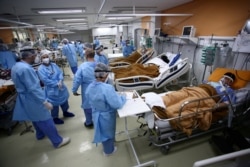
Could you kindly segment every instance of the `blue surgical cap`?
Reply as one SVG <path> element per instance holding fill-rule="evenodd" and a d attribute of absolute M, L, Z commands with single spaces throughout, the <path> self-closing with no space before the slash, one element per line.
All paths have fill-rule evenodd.
<path fill-rule="evenodd" d="M 100 78 L 107 77 L 105 76 L 109 73 L 107 72 L 111 72 L 111 71 L 108 66 L 102 63 L 98 63 L 95 68 L 95 76 L 96 78 Z"/>

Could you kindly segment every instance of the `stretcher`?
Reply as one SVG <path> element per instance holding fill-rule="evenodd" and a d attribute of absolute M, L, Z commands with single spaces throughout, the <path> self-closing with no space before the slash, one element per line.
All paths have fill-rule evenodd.
<path fill-rule="evenodd" d="M 115 79 L 115 86 L 118 91 L 131 90 L 141 90 L 154 88 L 158 89 L 164 86 L 168 83 L 178 78 L 184 74 L 188 72 L 191 67 L 191 63 L 188 63 L 188 58 L 184 58 L 184 59 L 180 58 L 170 67 L 169 65 L 171 61 L 175 58 L 176 54 L 168 53 L 164 53 L 153 58 L 144 63 L 146 65 L 154 64 L 158 66 L 159 68 L 159 74 L 157 77 L 153 78 L 146 75 L 138 75 Z M 168 63 L 163 60 L 163 57 L 167 57 L 166 56 L 170 59 Z"/>
<path fill-rule="evenodd" d="M 212 105 L 205 109 L 201 108 L 201 104 L 205 101 L 217 98 L 221 99 L 225 97 L 229 98 L 227 93 L 220 95 L 210 96 L 193 100 L 189 100 L 184 102 L 179 105 L 179 112 L 177 116 L 169 118 L 160 118 L 158 114 L 154 111 L 154 107 L 156 106 L 164 108 L 169 107 L 164 105 L 161 97 L 167 93 L 173 93 L 171 92 L 167 92 L 162 94 L 158 94 L 152 93 L 147 93 L 142 95 L 145 99 L 146 103 L 150 106 L 152 112 L 146 113 L 143 117 L 147 122 L 150 144 L 159 147 L 163 154 L 167 154 L 170 148 L 170 145 L 180 142 L 185 141 L 190 139 L 228 127 L 231 128 L 235 124 L 234 120 L 241 119 L 250 113 L 250 82 L 244 86 L 234 91 L 236 98 L 236 103 L 228 102 L 230 103 L 221 103 L 220 100 Z M 204 115 L 208 113 L 211 113 L 213 119 L 215 113 L 220 114 L 223 110 L 227 114 L 217 119 L 215 119 L 210 123 L 208 128 L 204 130 L 200 128 L 201 122 L 200 115 Z M 188 126 L 192 131 L 191 135 L 183 132 L 181 126 L 186 119 L 192 119 L 191 123 Z M 189 105 L 193 106 L 191 110 L 196 111 L 188 114 L 183 114 L 186 109 Z M 173 128 L 173 121 L 176 124 Z"/>

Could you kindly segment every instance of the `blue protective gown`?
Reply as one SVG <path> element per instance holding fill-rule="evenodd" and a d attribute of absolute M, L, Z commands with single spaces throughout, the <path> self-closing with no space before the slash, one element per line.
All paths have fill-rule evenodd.
<path fill-rule="evenodd" d="M 68 100 L 69 96 L 69 94 L 67 88 L 64 83 L 61 89 L 58 88 L 58 85 L 57 85 L 60 80 L 63 81 L 63 74 L 60 68 L 54 63 L 50 63 L 49 67 L 42 64 L 41 64 L 38 69 L 38 73 L 41 80 L 44 84 L 45 88 L 45 94 L 49 102 L 50 102 L 54 105 L 52 106 L 58 106 L 62 104 Z"/>
<path fill-rule="evenodd" d="M 100 46 L 100 41 L 97 39 L 95 39 L 93 43 L 95 44 L 95 48 L 96 47 Z"/>
<path fill-rule="evenodd" d="M 52 40 L 51 44 L 51 48 L 55 50 L 59 49 L 58 48 L 58 44 L 59 45 L 58 41 L 54 40 Z"/>
<path fill-rule="evenodd" d="M 44 107 L 43 102 L 46 100 L 45 93 L 42 89 L 40 85 L 40 82 L 36 73 L 32 67 L 28 64 L 24 62 L 20 61 L 22 62 L 17 62 L 13 67 L 11 71 L 11 77 L 15 85 L 16 91 L 17 91 L 17 95 L 16 102 L 13 115 L 13 120 L 17 120 L 24 121 L 26 120 L 31 121 L 44 121 L 50 119 L 51 119 L 51 115 L 49 111 Z"/>
<path fill-rule="evenodd" d="M 228 95 L 230 99 L 233 104 L 236 103 L 236 97 L 233 89 L 232 88 L 223 86 L 223 85 L 220 81 L 218 82 L 210 82 L 206 83 L 214 87 L 215 88 L 218 95 L 224 95 L 224 93 L 225 91 Z M 228 98 L 224 96 L 221 100 L 221 102 L 226 102 L 230 100 Z"/>
<path fill-rule="evenodd" d="M 16 56 L 13 52 L 9 51 L 0 51 L 0 64 L 1 68 L 6 69 L 11 69 L 14 65 L 16 62 Z"/>
<path fill-rule="evenodd" d="M 65 44 L 62 49 L 62 54 L 65 55 L 69 63 L 70 67 L 77 67 L 77 62 L 76 53 L 76 49 L 74 45 L 72 44 Z"/>
<path fill-rule="evenodd" d="M 81 84 L 81 90 L 82 102 L 81 106 L 83 109 L 87 109 L 91 108 L 91 107 L 85 94 L 86 90 L 90 83 L 94 81 L 95 79 L 94 70 L 97 63 L 95 62 L 85 62 L 81 64 L 76 73 L 74 78 L 73 83 L 72 92 L 77 92 L 78 89 Z"/>
<path fill-rule="evenodd" d="M 97 63 L 102 63 L 106 65 L 110 65 L 109 64 L 108 58 L 104 55 L 99 55 L 95 54 L 94 59 Z"/>
<path fill-rule="evenodd" d="M 135 51 L 134 47 L 131 45 L 127 45 L 123 47 L 123 55 L 124 57 L 128 57 L 133 51 Z"/>
<path fill-rule="evenodd" d="M 94 125 L 95 130 L 94 134 L 94 138 L 93 142 L 96 143 L 102 142 L 115 137 L 116 117 L 116 110 L 120 108 L 125 104 L 126 100 L 125 96 L 120 96 L 115 90 L 113 86 L 105 83 L 94 81 L 89 86 L 86 91 L 86 96 L 89 100 L 89 102 L 92 108 L 92 114 Z"/>
<path fill-rule="evenodd" d="M 82 60 L 84 57 L 84 53 L 85 53 L 83 48 L 84 46 L 85 45 L 81 43 L 79 44 L 78 45 L 77 49 L 79 54 Z"/>

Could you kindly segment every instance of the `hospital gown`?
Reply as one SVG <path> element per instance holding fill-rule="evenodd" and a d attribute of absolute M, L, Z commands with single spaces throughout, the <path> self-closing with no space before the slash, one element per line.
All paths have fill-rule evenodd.
<path fill-rule="evenodd" d="M 75 46 L 72 44 L 65 44 L 62 49 L 62 54 L 65 55 L 69 63 L 70 67 L 77 67 L 77 63 L 76 52 Z"/>
<path fill-rule="evenodd" d="M 208 84 L 215 88 L 218 95 L 224 95 L 224 93 L 225 93 L 229 96 L 228 97 L 226 96 L 222 97 L 221 102 L 226 102 L 230 100 L 228 98 L 229 97 L 231 101 L 233 103 L 237 102 L 236 101 L 236 97 L 233 89 L 229 87 L 225 86 L 224 87 L 222 83 L 221 82 L 221 81 L 217 82 L 210 82 L 206 83 Z"/>
<path fill-rule="evenodd" d="M 81 107 L 84 109 L 91 108 L 90 104 L 88 103 L 87 98 L 85 94 L 87 88 L 89 84 L 95 80 L 94 71 L 95 67 L 97 63 L 95 62 L 85 62 L 81 64 L 76 73 L 74 78 L 73 83 L 72 92 L 77 92 L 78 89 L 81 84 L 81 89 L 82 103 Z"/>
<path fill-rule="evenodd" d="M 60 80 L 63 81 L 63 74 L 59 67 L 55 64 L 54 63 L 50 63 L 50 65 L 48 66 L 43 65 L 43 64 L 39 66 L 38 71 L 39 76 L 45 86 L 45 92 L 49 102 L 50 102 L 55 106 L 61 105 L 62 104 L 68 100 L 69 96 L 69 94 L 67 88 L 63 82 L 63 86 L 59 89 L 57 84 Z"/>
<path fill-rule="evenodd" d="M 126 100 L 125 96 L 122 96 L 118 94 L 115 90 L 113 86 L 105 83 L 94 81 L 89 86 L 86 91 L 86 96 L 89 100 L 89 102 L 92 107 L 92 114 L 94 125 L 95 130 L 94 134 L 94 138 L 93 142 L 96 143 L 102 142 L 106 141 L 115 137 L 116 115 L 116 110 L 120 108 L 125 104 Z"/>
<path fill-rule="evenodd" d="M 13 67 L 11 73 L 11 77 L 15 85 L 16 91 L 17 91 L 17 95 L 15 107 L 14 109 L 13 120 L 17 120 L 24 121 L 26 120 L 31 121 L 43 121 L 47 120 L 51 118 L 50 112 L 44 107 L 43 102 L 46 100 L 45 93 L 40 86 L 40 82 L 37 75 L 32 67 L 28 64 L 24 62 L 17 62 Z"/>
<path fill-rule="evenodd" d="M 10 51 L 0 51 L 0 67 L 4 69 L 11 69 L 14 65 L 16 62 L 16 55 Z"/>
<path fill-rule="evenodd" d="M 84 48 L 84 44 L 80 43 L 79 45 L 78 43 L 77 49 L 80 56 L 83 61 L 84 58 L 85 50 L 82 48 Z"/>
<path fill-rule="evenodd" d="M 123 56 L 125 57 L 129 57 L 127 56 L 131 55 L 132 52 L 135 51 L 134 47 L 131 45 L 127 45 L 123 47 Z"/>
<path fill-rule="evenodd" d="M 95 61 L 98 63 L 102 63 L 106 65 L 110 65 L 109 64 L 108 58 L 104 55 L 97 55 L 97 53 L 94 57 Z"/>

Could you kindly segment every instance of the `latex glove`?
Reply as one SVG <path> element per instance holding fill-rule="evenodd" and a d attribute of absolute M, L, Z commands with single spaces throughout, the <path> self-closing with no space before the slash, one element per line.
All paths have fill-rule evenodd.
<path fill-rule="evenodd" d="M 51 110 L 53 109 L 53 105 L 47 101 L 46 101 L 43 103 L 46 108 L 46 109 Z"/>
<path fill-rule="evenodd" d="M 74 97 L 75 96 L 79 96 L 81 94 L 76 93 L 78 92 L 73 92 Z"/>
<path fill-rule="evenodd" d="M 60 80 L 57 84 L 59 89 L 61 89 L 63 85 L 62 82 L 62 80 Z"/>

